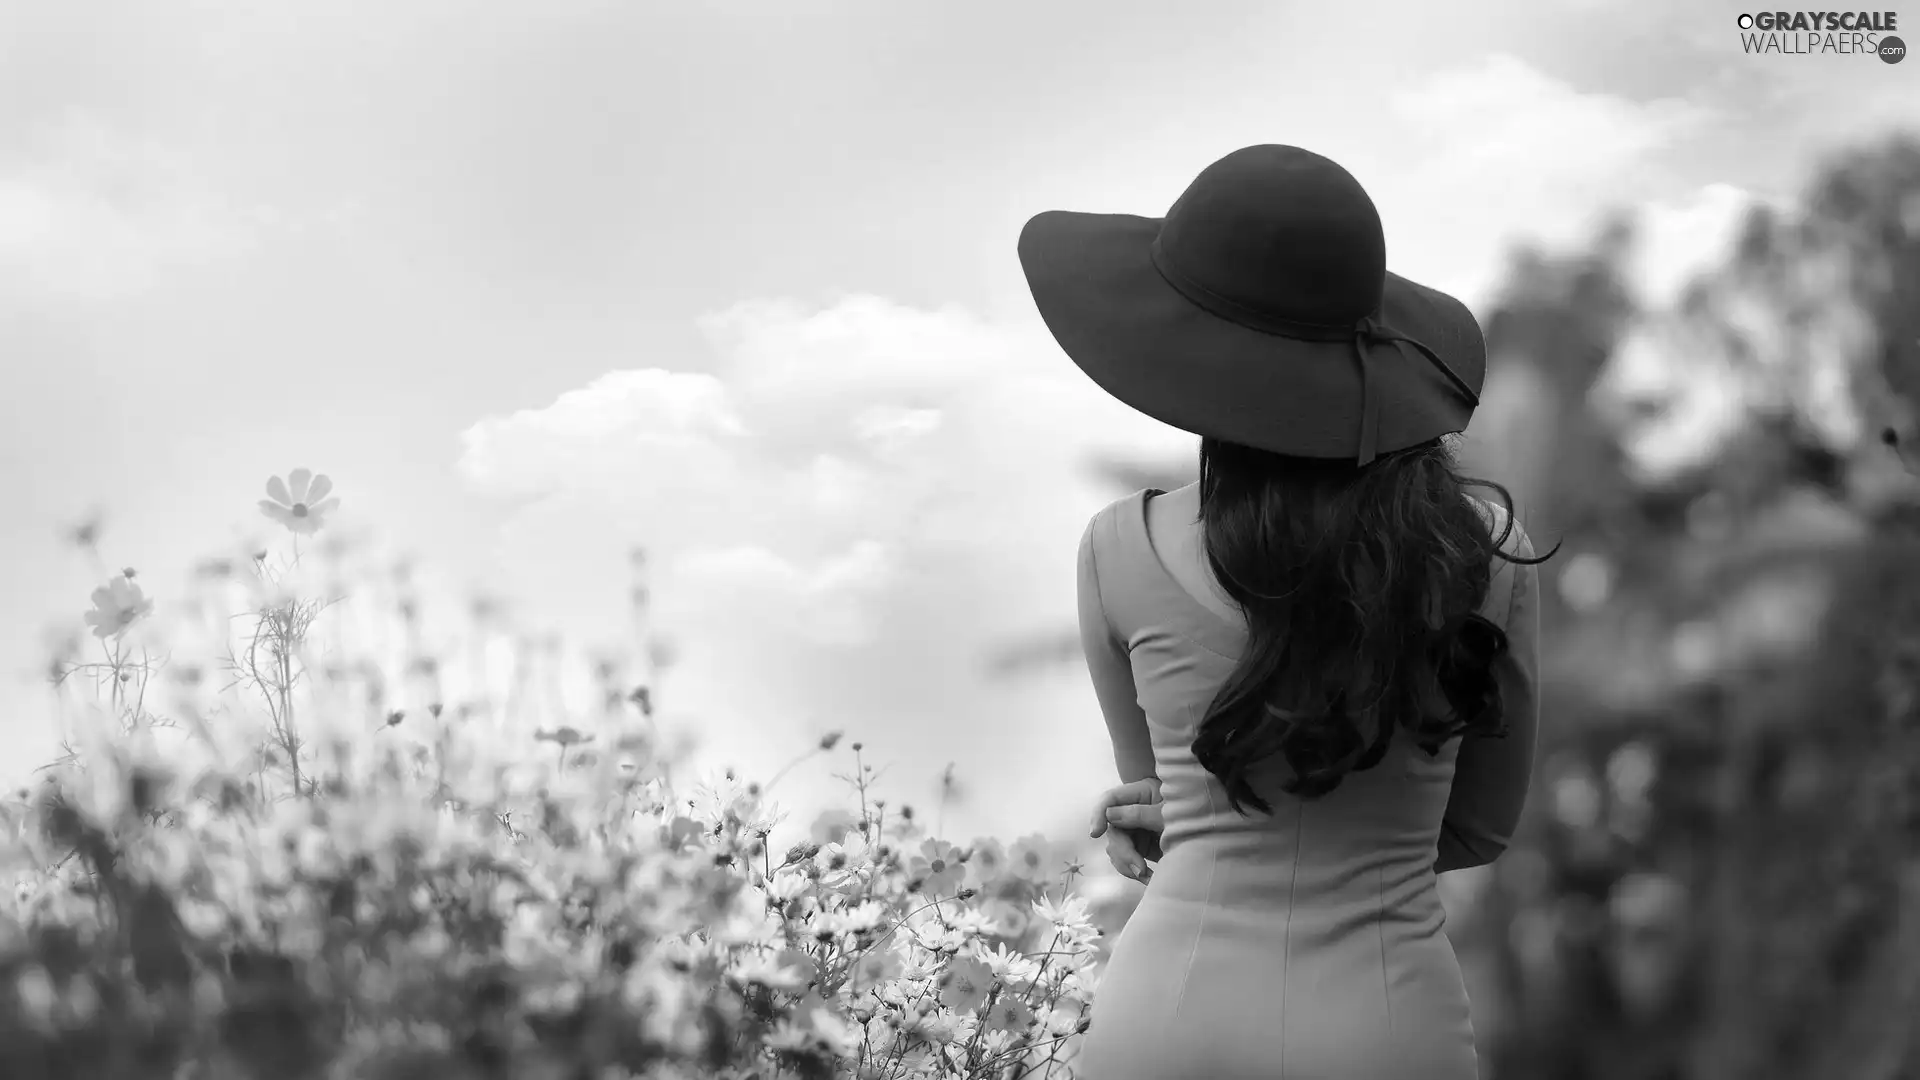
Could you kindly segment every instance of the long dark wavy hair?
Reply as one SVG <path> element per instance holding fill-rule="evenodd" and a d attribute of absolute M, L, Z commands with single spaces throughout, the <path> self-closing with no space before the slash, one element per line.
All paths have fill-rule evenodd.
<path fill-rule="evenodd" d="M 1281 786 L 1288 794 L 1311 799 L 1335 790 L 1349 772 L 1368 770 L 1383 760 L 1397 727 L 1406 727 L 1423 751 L 1436 755 L 1446 740 L 1466 734 L 1504 736 L 1507 731 L 1492 664 L 1509 646 L 1504 630 L 1476 613 L 1490 589 L 1493 557 L 1533 566 L 1555 554 L 1526 559 L 1500 550 L 1512 529 L 1512 495 L 1498 483 L 1461 476 L 1449 445 L 1438 439 L 1379 457 L 1369 464 L 1290 457 L 1206 438 L 1200 449 L 1200 517 L 1208 562 L 1220 586 L 1245 615 L 1249 641 L 1242 658 L 1208 708 L 1193 748 L 1200 763 L 1223 783 L 1233 809 L 1245 816 L 1244 803 L 1271 813 L 1248 779 L 1254 765 L 1282 754 L 1293 773 Z M 1476 486 L 1495 491 L 1508 512 L 1500 536 L 1466 492 Z"/>

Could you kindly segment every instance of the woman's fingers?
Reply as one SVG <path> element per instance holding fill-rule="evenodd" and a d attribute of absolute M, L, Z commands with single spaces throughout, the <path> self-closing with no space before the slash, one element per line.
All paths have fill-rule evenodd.
<path fill-rule="evenodd" d="M 1098 838 L 1105 833 L 1110 819 L 1106 816 L 1110 807 L 1157 802 L 1160 797 L 1160 784 L 1157 778 L 1151 777 L 1111 788 L 1102 793 L 1094 809 L 1090 830 L 1090 837 Z"/>
<path fill-rule="evenodd" d="M 1143 881 L 1147 872 L 1145 861 L 1138 852 L 1131 839 L 1123 829 L 1113 829 L 1107 833 L 1107 854 L 1110 862 L 1118 873 L 1130 879 Z"/>
<path fill-rule="evenodd" d="M 1164 830 L 1163 806 L 1158 803 L 1109 806 L 1105 811 L 1105 824 L 1122 827 L 1158 832 Z"/>

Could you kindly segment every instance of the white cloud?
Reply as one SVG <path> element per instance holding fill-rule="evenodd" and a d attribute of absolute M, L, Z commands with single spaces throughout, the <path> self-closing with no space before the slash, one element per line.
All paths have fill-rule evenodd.
<path fill-rule="evenodd" d="M 628 544 L 644 543 L 650 552 L 655 617 L 683 651 L 665 700 L 701 724 L 713 759 L 766 775 L 826 727 L 846 727 L 895 767 L 902 796 L 922 799 L 937 770 L 953 759 L 983 803 L 949 820 L 1019 833 L 1079 802 L 1111 769 L 1082 673 L 1068 669 L 1040 689 L 989 684 L 981 675 L 997 647 L 1038 630 L 1071 626 L 1074 548 L 1088 516 L 1113 494 L 1091 487 L 1082 465 L 1099 446 L 1190 453 L 1194 441 L 1109 400 L 1065 359 L 1038 325 L 999 326 L 954 309 L 923 312 L 864 295 L 814 311 L 786 301 L 747 303 L 702 320 L 721 358 L 708 375 L 654 368 L 610 373 L 546 406 L 476 423 L 466 432 L 461 472 L 478 491 L 524 500 L 503 532 L 497 557 L 507 588 L 569 625 L 614 627 L 626 589 L 620 577 Z M 1043 760 L 1030 755 L 1037 738 L 1083 745 L 1077 761 Z M 823 803 L 841 794 L 822 771 L 814 788 L 796 774 L 794 794 Z"/>
<path fill-rule="evenodd" d="M 832 646 L 860 646 L 872 643 L 877 629 L 876 609 L 893 585 L 897 569 L 894 551 L 878 541 L 858 541 L 843 553 L 805 568 L 763 546 L 745 545 L 692 554 L 679 561 L 674 570 L 684 596 L 697 596 L 701 614 L 711 617 L 720 605 L 734 605 L 743 622 L 752 621 L 761 632 L 770 629 L 799 641 Z"/>
<path fill-rule="evenodd" d="M 1602 210 L 1633 205 L 1666 192 L 1670 179 L 1659 165 L 1662 154 L 1713 118 L 1704 108 L 1679 100 L 1637 101 L 1614 95 L 1579 90 L 1510 56 L 1495 53 L 1466 66 L 1443 70 L 1392 96 L 1392 111 L 1409 133 L 1400 153 L 1408 167 L 1382 177 L 1373 187 L 1387 225 L 1390 257 L 1398 271 L 1459 295 L 1471 304 L 1486 299 L 1504 269 L 1507 245 L 1526 239 L 1557 245 L 1584 239 Z"/>
<path fill-rule="evenodd" d="M 223 197 L 187 156 L 171 148 L 78 118 L 47 128 L 18 155 L 26 164 L 0 171 L 0 287 L 40 300 L 110 298 L 146 290 L 176 268 L 229 258 L 249 250 L 259 232 L 284 224 L 273 209 L 238 205 Z"/>

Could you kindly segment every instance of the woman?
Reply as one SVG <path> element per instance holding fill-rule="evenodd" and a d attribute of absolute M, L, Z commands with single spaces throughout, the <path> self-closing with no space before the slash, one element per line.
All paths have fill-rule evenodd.
<path fill-rule="evenodd" d="M 1082 642 L 1123 785 L 1104 800 L 1094 827 L 1162 828 L 1161 835 L 1108 831 L 1115 865 L 1144 882 L 1146 857 L 1159 863 L 1102 976 L 1076 1075 L 1086 1080 L 1473 1080 L 1477 1067 L 1467 999 L 1436 888 L 1436 874 L 1494 860 L 1514 829 L 1529 786 L 1536 718 L 1535 557 L 1503 488 L 1498 505 L 1471 498 L 1442 439 L 1466 428 L 1485 376 L 1485 343 L 1471 314 L 1455 299 L 1387 272 L 1380 218 L 1362 187 L 1338 164 L 1295 147 L 1250 146 L 1205 169 L 1162 219 L 1049 211 L 1027 223 L 1019 250 L 1037 306 L 1062 349 L 1102 388 L 1131 407 L 1201 437 L 1199 483 L 1172 492 L 1146 490 L 1101 510 L 1081 539 L 1079 585 Z"/>

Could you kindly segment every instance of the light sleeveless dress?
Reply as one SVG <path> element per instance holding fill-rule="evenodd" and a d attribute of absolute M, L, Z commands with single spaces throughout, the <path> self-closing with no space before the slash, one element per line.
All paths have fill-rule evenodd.
<path fill-rule="evenodd" d="M 1170 575 L 1150 540 L 1145 514 L 1152 489 L 1119 501 L 1096 515 L 1081 543 L 1079 584 L 1082 636 L 1123 782 L 1158 775 L 1164 800 L 1163 858 L 1114 947 L 1098 986 L 1075 1077 L 1084 1080 L 1476 1080 L 1476 1052 L 1462 972 L 1444 927 L 1436 870 L 1490 862 L 1508 842 L 1527 792 L 1537 719 L 1535 570 L 1498 560 L 1483 615 L 1506 628 L 1511 650 L 1497 670 L 1511 733 L 1504 739 L 1451 740 L 1431 758 L 1402 730 L 1378 767 L 1349 774 L 1333 793 L 1309 802 L 1280 792 L 1284 761 L 1257 768 L 1254 785 L 1276 812 L 1242 817 L 1229 808 L 1223 788 L 1190 752 L 1200 719 L 1244 647 L 1244 627 L 1205 605 Z M 1505 550 L 1529 558 L 1533 550 L 1516 522 Z"/>

